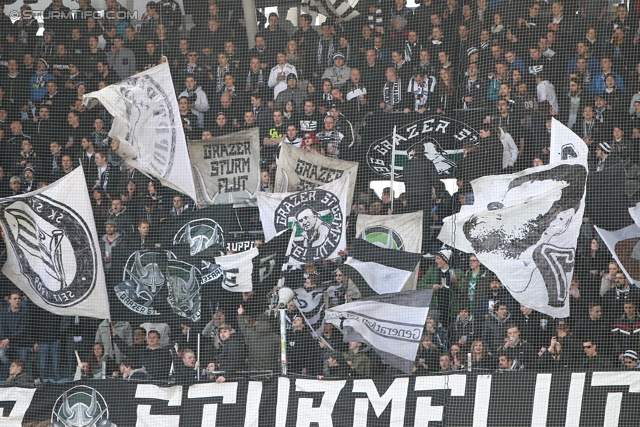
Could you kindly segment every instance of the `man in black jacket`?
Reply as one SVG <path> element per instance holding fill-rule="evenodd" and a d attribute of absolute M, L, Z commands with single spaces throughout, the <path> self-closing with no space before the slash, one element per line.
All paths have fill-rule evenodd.
<path fill-rule="evenodd" d="M 423 144 L 417 144 L 413 150 L 413 157 L 404 167 L 403 171 L 405 187 L 405 193 L 408 203 L 407 207 L 409 212 L 427 209 L 431 200 L 431 191 L 439 177 L 437 169 L 431 160 L 424 155 L 425 150 Z"/>
<path fill-rule="evenodd" d="M 246 351 L 245 345 L 241 338 L 230 325 L 222 325 L 219 329 L 222 350 L 217 359 L 216 369 L 223 371 L 226 376 L 220 376 L 216 378 L 216 382 L 221 383 L 226 381 L 226 377 L 233 376 L 234 373 L 243 369 L 245 365 Z"/>

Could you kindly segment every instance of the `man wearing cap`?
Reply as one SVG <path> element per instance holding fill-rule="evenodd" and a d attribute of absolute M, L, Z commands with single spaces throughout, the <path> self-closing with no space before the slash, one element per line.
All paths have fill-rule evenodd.
<path fill-rule="evenodd" d="M 595 150 L 597 159 L 593 172 L 600 172 L 606 168 L 610 167 L 616 164 L 615 158 L 610 158 L 611 153 L 611 149 L 610 145 L 606 142 L 600 142 Z"/>
<path fill-rule="evenodd" d="M 344 55 L 340 52 L 333 54 L 333 67 L 326 68 L 322 76 L 322 79 L 329 79 L 334 87 L 345 85 L 349 81 L 350 77 L 351 68 L 345 65 L 345 59 Z"/>
<path fill-rule="evenodd" d="M 47 82 L 56 78 L 48 72 L 49 65 L 44 58 L 40 58 L 37 63 L 36 68 L 36 72 L 30 79 L 30 87 L 31 89 L 30 100 L 35 101 L 41 101 L 47 93 Z"/>
<path fill-rule="evenodd" d="M 12 176 L 10 179 L 9 183 L 10 193 L 9 191 L 9 196 L 16 196 L 20 194 L 22 194 L 21 185 L 22 182 L 20 177 L 18 176 Z"/>
<path fill-rule="evenodd" d="M 635 370 L 639 368 L 638 361 L 638 355 L 636 351 L 632 350 L 626 350 L 624 354 L 623 353 L 623 358 L 624 370 Z"/>
<path fill-rule="evenodd" d="M 295 73 L 290 73 L 287 77 L 287 88 L 279 93 L 275 101 L 274 106 L 275 108 L 284 110 L 285 106 L 289 101 L 294 101 L 296 110 L 295 113 L 301 113 L 306 99 L 308 95 L 306 92 L 298 87 L 298 79 Z"/>
<path fill-rule="evenodd" d="M 28 166 L 23 170 L 22 192 L 27 193 L 36 190 L 35 171 L 33 166 Z"/>
<path fill-rule="evenodd" d="M 118 229 L 115 219 L 110 219 L 106 221 L 105 226 L 106 234 L 103 235 L 101 239 L 100 246 L 105 272 L 108 272 L 112 264 L 112 256 L 114 249 L 124 241 L 124 237 L 117 231 Z"/>
<path fill-rule="evenodd" d="M 450 266 L 453 253 L 450 249 L 442 249 L 435 255 L 435 266 L 429 268 L 423 276 L 417 286 L 417 289 L 422 289 L 431 288 L 434 292 L 435 307 L 441 312 L 441 322 L 443 327 L 448 328 L 450 320 L 450 313 L 456 313 L 455 307 L 452 307 L 456 297 L 456 289 L 458 285 L 458 280 L 463 278 L 463 272 L 458 269 L 454 269 Z"/>
<path fill-rule="evenodd" d="M 285 51 L 278 51 L 276 57 L 277 61 L 277 65 L 272 68 L 268 80 L 268 86 L 274 90 L 273 99 L 275 100 L 279 94 L 281 92 L 287 89 L 287 78 L 290 73 L 297 75 L 298 74 L 295 66 L 287 62 Z"/>

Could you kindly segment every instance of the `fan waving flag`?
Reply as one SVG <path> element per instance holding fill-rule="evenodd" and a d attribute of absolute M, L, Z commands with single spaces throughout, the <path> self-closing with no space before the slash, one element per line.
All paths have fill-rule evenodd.
<path fill-rule="evenodd" d="M 475 198 L 474 205 L 464 205 L 459 213 L 444 219 L 438 239 L 445 244 L 468 253 L 474 253 L 482 264 L 495 273 L 516 300 L 522 304 L 548 315 L 563 318 L 569 315 L 569 289 L 574 269 L 577 242 L 585 206 L 585 193 L 587 173 L 587 150 L 583 148 L 584 143 L 576 134 L 565 132 L 566 126 L 554 121 L 551 133 L 551 146 L 557 146 L 559 138 L 571 139 L 563 143 L 574 147 L 564 153 L 567 160 L 558 160 L 553 164 L 528 169 L 515 174 L 483 177 L 471 182 Z"/>
<path fill-rule="evenodd" d="M 58 181 L 36 191 L 17 196 L 0 199 L 0 225 L 3 229 L 7 248 L 7 260 L 1 271 L 38 306 L 58 315 L 95 317 L 105 319 L 110 317 L 108 299 L 99 244 L 83 171 L 80 166 Z"/>
<path fill-rule="evenodd" d="M 112 127 L 109 136 L 118 141 L 120 145 L 117 152 L 130 166 L 159 179 L 162 184 L 181 192 L 196 200 L 197 198 L 186 141 L 170 71 L 169 64 L 165 62 L 98 91 L 84 95 L 83 102 L 91 108 L 99 102 L 114 116 Z"/>
<path fill-rule="evenodd" d="M 267 242 L 281 232 L 289 228 L 293 229 L 287 253 L 289 257 L 289 264 L 301 264 L 339 257 L 338 252 L 346 247 L 346 217 L 349 213 L 347 203 L 350 177 L 346 175 L 339 179 L 311 190 L 289 193 L 274 193 L 258 192 L 257 199 L 263 228 Z"/>
<path fill-rule="evenodd" d="M 432 297 L 432 290 L 419 290 L 381 295 L 345 304 L 326 310 L 325 317 L 325 322 L 330 323 L 339 328 L 343 335 L 345 341 L 361 342 L 371 346 L 386 363 L 408 374 L 412 373 L 419 345 Z"/>
<path fill-rule="evenodd" d="M 408 289 L 415 289 L 415 284 L 416 275 L 411 276 L 421 259 L 421 255 L 417 253 L 404 252 L 393 249 L 384 249 L 360 239 L 354 239 L 349 250 L 349 256 L 342 267 L 343 271 L 358 288 L 363 297 L 373 296 L 379 294 L 393 293 Z"/>
<path fill-rule="evenodd" d="M 639 287 L 640 287 L 640 227 L 635 223 L 621 229 L 613 231 L 608 231 L 596 226 L 594 227 L 606 245 L 610 252 L 622 271 L 630 282 Z M 637 206 L 629 209 L 632 212 Z"/>

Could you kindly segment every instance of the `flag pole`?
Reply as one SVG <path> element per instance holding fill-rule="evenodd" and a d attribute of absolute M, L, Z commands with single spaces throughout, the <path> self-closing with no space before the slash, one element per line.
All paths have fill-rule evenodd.
<path fill-rule="evenodd" d="M 391 162 L 391 172 L 390 183 L 391 181 L 390 190 L 390 199 L 391 209 L 393 212 L 394 204 L 394 185 L 395 163 L 395 152 L 396 132 L 397 128 L 394 124 L 392 139 L 392 148 L 391 153 L 392 157 Z"/>
<path fill-rule="evenodd" d="M 197 366 L 197 380 L 200 381 L 200 368 L 199 364 L 200 360 L 200 341 L 201 335 L 199 332 L 197 335 Z"/>
<path fill-rule="evenodd" d="M 313 337 L 317 340 L 323 343 L 331 352 L 335 351 L 333 347 L 320 335 L 318 335 L 302 311 L 299 310 L 300 315 L 301 315 L 310 329 Z"/>

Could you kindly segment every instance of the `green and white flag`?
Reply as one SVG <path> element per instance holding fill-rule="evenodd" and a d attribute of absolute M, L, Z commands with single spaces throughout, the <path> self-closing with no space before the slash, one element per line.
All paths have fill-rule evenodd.
<path fill-rule="evenodd" d="M 293 231 L 288 248 L 289 264 L 301 264 L 339 257 L 338 252 L 346 247 L 346 218 L 349 212 L 347 202 L 350 180 L 350 176 L 346 175 L 339 179 L 314 189 L 291 193 L 271 193 L 261 192 L 257 193 L 257 200 L 266 241 L 270 240 L 285 229 L 292 227 Z"/>
<path fill-rule="evenodd" d="M 276 192 L 291 192 L 309 190 L 334 181 L 349 173 L 351 177 L 347 202 L 348 207 L 352 205 L 353 197 L 358 169 L 358 163 L 328 157 L 301 149 L 291 145 L 282 143 L 281 146 L 274 187 Z"/>
<path fill-rule="evenodd" d="M 356 235 L 357 237 L 377 246 L 383 248 L 417 253 L 421 253 L 422 247 L 423 211 L 396 215 L 370 215 L 362 214 L 358 215 L 356 227 Z"/>

